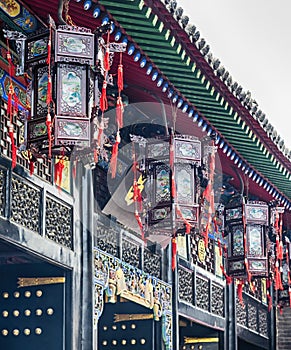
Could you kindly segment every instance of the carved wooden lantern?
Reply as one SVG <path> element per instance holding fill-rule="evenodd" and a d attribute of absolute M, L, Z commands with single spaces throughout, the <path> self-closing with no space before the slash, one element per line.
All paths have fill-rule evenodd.
<path fill-rule="evenodd" d="M 197 188 L 197 169 L 201 164 L 201 143 L 196 137 L 179 135 L 177 136 L 154 140 L 147 143 L 146 152 L 146 172 L 150 175 L 147 184 L 148 201 L 147 222 L 149 235 L 172 236 L 173 232 L 177 230 L 184 233 L 187 229 L 189 233 L 191 228 L 198 224 L 199 210 Z"/>
<path fill-rule="evenodd" d="M 227 262 L 228 274 L 233 277 L 240 278 L 249 278 L 250 276 L 265 277 L 268 275 L 268 263 L 266 247 L 266 229 L 269 224 L 269 209 L 267 204 L 263 202 L 258 202 L 252 201 L 245 204 L 241 204 L 234 207 L 229 207 L 225 209 L 225 222 L 228 232 L 228 253 Z"/>
<path fill-rule="evenodd" d="M 70 150 L 70 146 L 89 147 L 91 142 L 90 119 L 90 112 L 93 105 L 93 95 L 92 90 L 94 83 L 90 73 L 90 66 L 94 64 L 94 45 L 95 41 L 94 36 L 89 29 L 69 26 L 61 26 L 57 29 L 52 28 L 44 33 L 28 38 L 26 44 L 26 66 L 32 67 L 33 77 L 33 96 L 32 117 L 27 126 L 28 147 L 43 153 L 51 146 L 52 154 L 67 154 Z M 50 124 L 52 129 L 50 134 Z"/>

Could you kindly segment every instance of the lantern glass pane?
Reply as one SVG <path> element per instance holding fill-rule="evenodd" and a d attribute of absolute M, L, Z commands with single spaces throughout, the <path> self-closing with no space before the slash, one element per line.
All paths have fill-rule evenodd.
<path fill-rule="evenodd" d="M 87 105 L 87 98 L 86 94 L 87 90 L 86 70 L 86 66 L 79 66 L 63 64 L 58 65 L 58 73 L 57 96 L 57 114 L 63 116 L 86 117 Z"/>
<path fill-rule="evenodd" d="M 226 209 L 225 212 L 225 218 L 226 222 L 233 221 L 241 220 L 242 218 L 242 208 L 240 205 L 239 207 L 231 208 Z"/>
<path fill-rule="evenodd" d="M 87 33 L 83 30 L 78 31 L 77 26 L 74 31 L 70 30 L 57 30 L 56 35 L 56 61 L 67 61 L 84 63 L 89 64 L 93 64 L 94 59 L 94 36 L 87 28 Z"/>
<path fill-rule="evenodd" d="M 35 71 L 36 82 L 35 95 L 35 109 L 33 114 L 38 117 L 42 116 L 46 116 L 47 112 L 47 99 L 48 77 L 48 67 L 46 66 L 40 66 L 42 67 L 37 67 Z"/>
<path fill-rule="evenodd" d="M 44 63 L 47 57 L 48 51 L 48 49 L 49 33 L 47 32 L 31 37 L 26 40 L 26 45 L 25 56 L 26 64 L 33 65 L 33 64 Z"/>
<path fill-rule="evenodd" d="M 263 233 L 262 231 L 264 229 L 259 225 L 248 225 L 247 227 L 247 231 L 248 251 L 248 255 L 250 256 L 254 256 L 259 257 L 264 255 Z"/>
<path fill-rule="evenodd" d="M 193 141 L 178 140 L 180 139 L 176 140 L 175 139 L 176 158 L 184 158 L 194 160 L 200 162 L 201 158 L 201 143 L 198 141 L 195 142 Z"/>
<path fill-rule="evenodd" d="M 256 223 L 260 223 L 264 225 L 268 225 L 268 207 L 267 205 L 251 204 L 246 204 L 245 207 L 246 217 L 246 221 L 249 222 Z"/>
<path fill-rule="evenodd" d="M 189 164 L 184 163 L 182 164 L 177 164 L 175 169 L 176 181 L 177 199 L 178 203 L 188 204 L 190 205 L 194 203 L 194 175 L 192 166 Z"/>
<path fill-rule="evenodd" d="M 160 143 L 154 143 L 148 144 L 148 152 L 147 154 L 148 158 L 155 159 L 168 158 L 169 156 L 169 147 L 168 140 L 166 140 Z"/>
<path fill-rule="evenodd" d="M 56 116 L 55 119 L 55 145 L 76 145 L 80 146 L 85 147 L 89 146 L 90 140 L 90 124 L 89 119 L 77 118 L 67 118 Z"/>
<path fill-rule="evenodd" d="M 232 240 L 231 244 L 232 252 L 232 256 L 240 256 L 244 255 L 244 230 L 243 225 L 234 225 L 232 228 Z"/>
<path fill-rule="evenodd" d="M 169 203 L 171 200 L 170 178 L 170 169 L 168 165 L 160 163 L 156 165 L 155 170 L 155 188 L 155 202 L 156 204 L 161 203 Z"/>

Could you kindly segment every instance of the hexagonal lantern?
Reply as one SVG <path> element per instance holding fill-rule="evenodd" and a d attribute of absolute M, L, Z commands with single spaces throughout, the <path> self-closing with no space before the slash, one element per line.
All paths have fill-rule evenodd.
<path fill-rule="evenodd" d="M 198 224 L 199 214 L 197 177 L 197 170 L 201 163 L 201 143 L 196 137 L 181 135 L 176 136 L 156 139 L 147 143 L 146 152 L 146 172 L 148 175 L 147 187 L 148 199 L 147 222 L 148 230 L 149 235 L 153 235 L 172 236 L 173 231 L 180 230 L 185 232 L 185 225 L 194 226 Z"/>
<path fill-rule="evenodd" d="M 69 152 L 69 146 L 90 147 L 90 113 L 92 102 L 89 97 L 89 87 L 94 85 L 89 68 L 94 62 L 94 36 L 89 29 L 69 26 L 61 26 L 57 29 L 52 29 L 30 37 L 26 40 L 26 65 L 32 69 L 33 84 L 32 88 L 33 96 L 32 117 L 27 126 L 28 147 L 35 151 L 35 155 L 45 153 L 50 141 L 50 136 L 48 132 L 48 120 L 52 119 L 53 135 L 51 135 L 52 153 L 56 154 Z"/>
<path fill-rule="evenodd" d="M 228 244 L 227 271 L 229 276 L 239 278 L 247 278 L 251 276 L 262 277 L 266 277 L 268 274 L 268 261 L 266 247 L 266 229 L 269 224 L 269 207 L 265 202 L 255 201 L 249 201 L 249 202 L 235 206 L 225 208 L 225 223 L 228 233 Z"/>

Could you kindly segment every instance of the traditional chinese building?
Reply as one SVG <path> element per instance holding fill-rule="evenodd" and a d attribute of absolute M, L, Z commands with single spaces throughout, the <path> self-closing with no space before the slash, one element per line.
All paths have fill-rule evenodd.
<path fill-rule="evenodd" d="M 291 153 L 248 91 L 236 83 L 174 0 L 72 1 L 53 0 L 17 1 L 0 1 L 1 140 L 0 145 L 0 306 L 0 349 L 143 349 L 147 350 L 210 349 L 289 349 L 291 341 L 288 334 L 290 284 L 289 253 L 291 194 L 290 189 Z"/>

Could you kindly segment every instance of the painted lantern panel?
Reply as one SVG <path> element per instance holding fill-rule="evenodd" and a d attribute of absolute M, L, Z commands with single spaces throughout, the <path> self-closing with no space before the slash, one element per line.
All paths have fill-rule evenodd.
<path fill-rule="evenodd" d="M 258 225 L 248 225 L 247 228 L 248 251 L 248 255 L 260 257 L 260 256 L 264 255 L 263 231 L 263 230 L 262 226 Z"/>
<path fill-rule="evenodd" d="M 85 146 L 89 146 L 90 136 L 90 126 L 89 119 L 78 118 L 67 118 L 56 116 L 55 119 L 55 145 L 76 145 L 84 147 Z"/>
<path fill-rule="evenodd" d="M 189 159 L 196 161 L 200 163 L 201 159 L 201 143 L 198 141 L 189 141 L 181 140 L 177 139 L 176 141 L 175 139 L 175 147 L 176 155 L 175 153 L 176 158 L 180 158 Z"/>
<path fill-rule="evenodd" d="M 175 169 L 176 181 L 177 199 L 178 203 L 189 204 L 187 205 L 192 205 L 194 201 L 194 175 L 193 170 L 191 164 L 177 164 Z"/>
<path fill-rule="evenodd" d="M 168 165 L 162 164 L 157 164 L 155 167 L 155 202 L 156 204 L 161 203 L 167 203 L 171 201 L 171 197 L 170 176 L 170 169 Z"/>
<path fill-rule="evenodd" d="M 84 30 L 78 32 L 76 29 L 74 31 L 70 30 L 57 30 L 56 35 L 56 53 L 55 57 L 57 63 L 59 61 L 70 62 L 77 62 L 85 64 L 94 65 L 94 35 L 87 29 L 83 28 Z"/>
<path fill-rule="evenodd" d="M 87 112 L 86 93 L 86 79 L 87 71 L 86 66 L 78 66 L 61 64 L 58 66 L 57 105 L 57 113 L 58 115 L 78 117 L 85 117 Z"/>
<path fill-rule="evenodd" d="M 244 255 L 244 232 L 243 225 L 234 225 L 232 228 L 232 234 L 231 232 L 232 238 L 231 236 L 232 242 L 231 246 L 232 250 L 232 256 L 240 256 Z"/>

